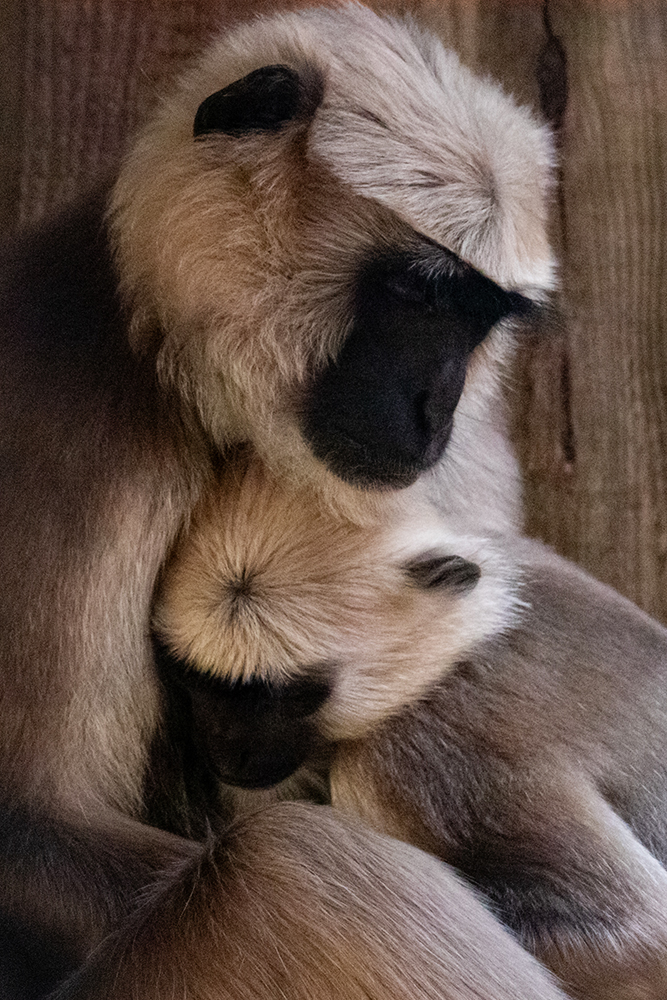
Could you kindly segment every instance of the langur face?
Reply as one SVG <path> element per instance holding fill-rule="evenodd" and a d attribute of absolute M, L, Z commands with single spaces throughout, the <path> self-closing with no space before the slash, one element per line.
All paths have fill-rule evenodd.
<path fill-rule="evenodd" d="M 440 459 L 450 438 L 455 410 L 461 396 L 471 355 L 499 320 L 528 313 L 531 303 L 525 296 L 505 290 L 441 245 L 397 223 L 387 227 L 382 246 L 366 249 L 348 286 L 348 331 L 334 355 L 306 383 L 301 402 L 299 428 L 317 458 L 337 476 L 356 485 L 400 487 L 408 485 Z M 300 74 L 286 65 L 265 66 L 207 97 L 198 108 L 194 125 L 195 140 L 206 140 L 221 135 L 239 138 L 260 134 L 266 137 L 312 119 L 323 99 L 324 83 L 316 72 Z"/>
<path fill-rule="evenodd" d="M 406 672 L 416 674 L 417 667 L 407 663 L 408 646 L 389 628 L 383 643 L 383 620 L 375 621 L 374 638 L 367 642 L 374 665 L 364 677 L 362 642 L 356 644 L 360 663 L 349 662 L 350 607 L 333 608 L 333 617 L 340 617 L 339 649 L 335 649 L 330 622 L 321 624 L 329 634 L 331 660 L 285 665 L 273 675 L 267 663 L 249 663 L 252 651 L 249 645 L 243 680 L 229 677 L 225 643 L 230 631 L 230 621 L 213 638 L 217 654 L 211 662 L 210 622 L 207 669 L 202 670 L 195 653 L 185 660 L 170 648 L 168 612 L 162 611 L 161 635 L 153 635 L 156 665 L 168 698 L 179 700 L 181 717 L 200 758 L 221 783 L 248 789 L 272 787 L 291 776 L 299 767 L 326 751 L 332 726 L 373 722 L 377 710 L 383 716 L 396 697 L 405 697 L 410 689 L 401 675 Z M 480 567 L 458 556 L 427 552 L 396 568 L 395 582 L 409 595 L 394 594 L 395 607 L 402 610 L 402 624 L 412 624 L 424 634 L 427 616 L 439 609 L 425 598 L 424 613 L 411 623 L 405 610 L 419 601 L 418 592 L 443 594 L 441 611 L 445 617 L 479 583 Z M 280 631 L 281 603 L 289 602 L 291 582 L 288 577 L 268 585 L 256 584 L 256 603 L 248 582 L 244 608 L 236 611 L 253 617 L 254 632 L 267 631 L 267 645 L 277 642 L 287 649 L 295 642 L 290 630 Z M 196 599 L 213 607 L 216 594 L 199 585 Z M 447 651 L 437 650 L 438 673 L 447 671 Z M 432 630 L 446 640 L 447 626 Z M 332 573 L 331 601 L 339 582 Z M 225 583 L 217 581 L 218 603 Z M 399 662 L 399 678 L 392 674 Z"/>
<path fill-rule="evenodd" d="M 308 392 L 302 430 L 315 453 L 336 475 L 355 484 L 398 487 L 408 485 L 441 458 L 451 435 L 455 411 L 463 390 L 470 357 L 497 322 L 508 316 L 528 313 L 530 302 L 517 293 L 508 293 L 444 248 L 424 238 L 418 252 L 398 251 L 372 261 L 361 271 L 355 294 L 355 312 L 351 330 L 336 357 L 320 372 Z"/>

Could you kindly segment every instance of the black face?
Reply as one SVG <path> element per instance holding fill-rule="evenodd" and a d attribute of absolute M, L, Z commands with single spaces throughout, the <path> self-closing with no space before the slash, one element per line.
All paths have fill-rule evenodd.
<path fill-rule="evenodd" d="M 462 393 L 470 355 L 499 320 L 511 314 L 525 314 L 533 304 L 517 293 L 507 292 L 447 250 L 424 238 L 424 253 L 401 253 L 373 262 L 363 270 L 358 286 L 354 325 L 337 358 L 315 379 L 304 411 L 302 429 L 316 456 L 342 479 L 360 485 L 400 487 L 411 483 L 442 456 L 450 437 L 455 409 Z"/>
<path fill-rule="evenodd" d="M 187 721 L 180 736 L 192 741 L 199 765 L 205 764 L 222 783 L 246 788 L 268 788 L 289 777 L 318 749 L 320 742 L 313 716 L 329 695 L 330 686 L 327 680 L 305 677 L 286 684 L 272 684 L 259 680 L 242 683 L 231 683 L 199 673 L 172 655 L 159 640 L 155 640 L 156 663 L 168 695 L 177 689 L 183 718 L 183 698 L 187 701 Z"/>

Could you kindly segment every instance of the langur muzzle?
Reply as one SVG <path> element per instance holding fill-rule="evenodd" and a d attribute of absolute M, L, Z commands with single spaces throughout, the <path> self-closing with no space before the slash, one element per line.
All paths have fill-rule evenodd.
<path fill-rule="evenodd" d="M 398 487 L 407 486 L 442 457 L 451 433 L 455 410 L 462 393 L 470 356 L 498 321 L 511 315 L 525 315 L 534 304 L 519 293 L 507 291 L 444 248 L 424 238 L 422 253 L 404 252 L 378 260 L 363 268 L 357 288 L 354 324 L 338 356 L 318 375 L 311 389 L 304 414 L 303 431 L 316 456 L 343 480 L 360 485 Z"/>

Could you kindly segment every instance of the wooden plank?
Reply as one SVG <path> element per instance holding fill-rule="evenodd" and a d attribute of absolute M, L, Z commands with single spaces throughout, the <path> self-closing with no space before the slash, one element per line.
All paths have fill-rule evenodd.
<path fill-rule="evenodd" d="M 21 224 L 30 223 L 70 199 L 113 170 L 126 146 L 128 137 L 156 99 L 163 81 L 175 73 L 217 30 L 239 18 L 276 5 L 266 0 L 230 0 L 226 5 L 214 0 L 106 0 L 102 3 L 73 3 L 69 0 L 29 0 L 22 12 L 24 36 L 21 48 L 21 97 L 24 114 L 19 171 L 18 217 Z M 16 0 L 8 0 L 7 11 L 18 10 Z M 304 5 L 307 0 L 292 0 L 292 5 Z"/>
<path fill-rule="evenodd" d="M 10 232 L 15 228 L 18 216 L 18 206 L 20 179 L 20 156 L 22 128 L 22 116 L 23 28 L 25 17 L 24 3 L 15 1 L 0 3 L 0 96 L 2 103 L 2 112 L 0 116 L 0 236 Z"/>
<path fill-rule="evenodd" d="M 608 3 L 574 0 L 553 0 L 549 4 L 550 23 L 567 56 L 568 99 L 562 134 L 563 299 L 567 317 L 566 351 L 561 350 L 559 386 L 556 359 L 549 358 L 542 373 L 532 369 L 534 424 L 542 430 L 532 437 L 528 470 L 528 527 L 663 620 L 667 620 L 665 557 L 667 550 L 667 306 L 665 233 L 667 222 L 667 6 L 646 1 Z M 563 421 L 562 409 L 553 401 L 557 393 L 567 407 L 560 451 L 544 444 L 551 415 Z"/>

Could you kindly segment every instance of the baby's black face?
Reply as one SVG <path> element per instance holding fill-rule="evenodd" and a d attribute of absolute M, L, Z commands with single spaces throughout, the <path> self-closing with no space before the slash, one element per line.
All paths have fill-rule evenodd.
<path fill-rule="evenodd" d="M 186 663 L 173 656 L 159 639 L 154 639 L 157 668 L 167 691 L 176 687 L 180 697 L 187 704 L 193 742 L 200 757 L 222 783 L 245 788 L 268 788 L 286 779 L 317 751 L 321 743 L 314 717 L 331 692 L 325 670 L 314 670 L 312 676 L 304 676 L 289 682 L 273 683 L 258 679 L 244 682 L 232 682 L 199 673 Z"/>

